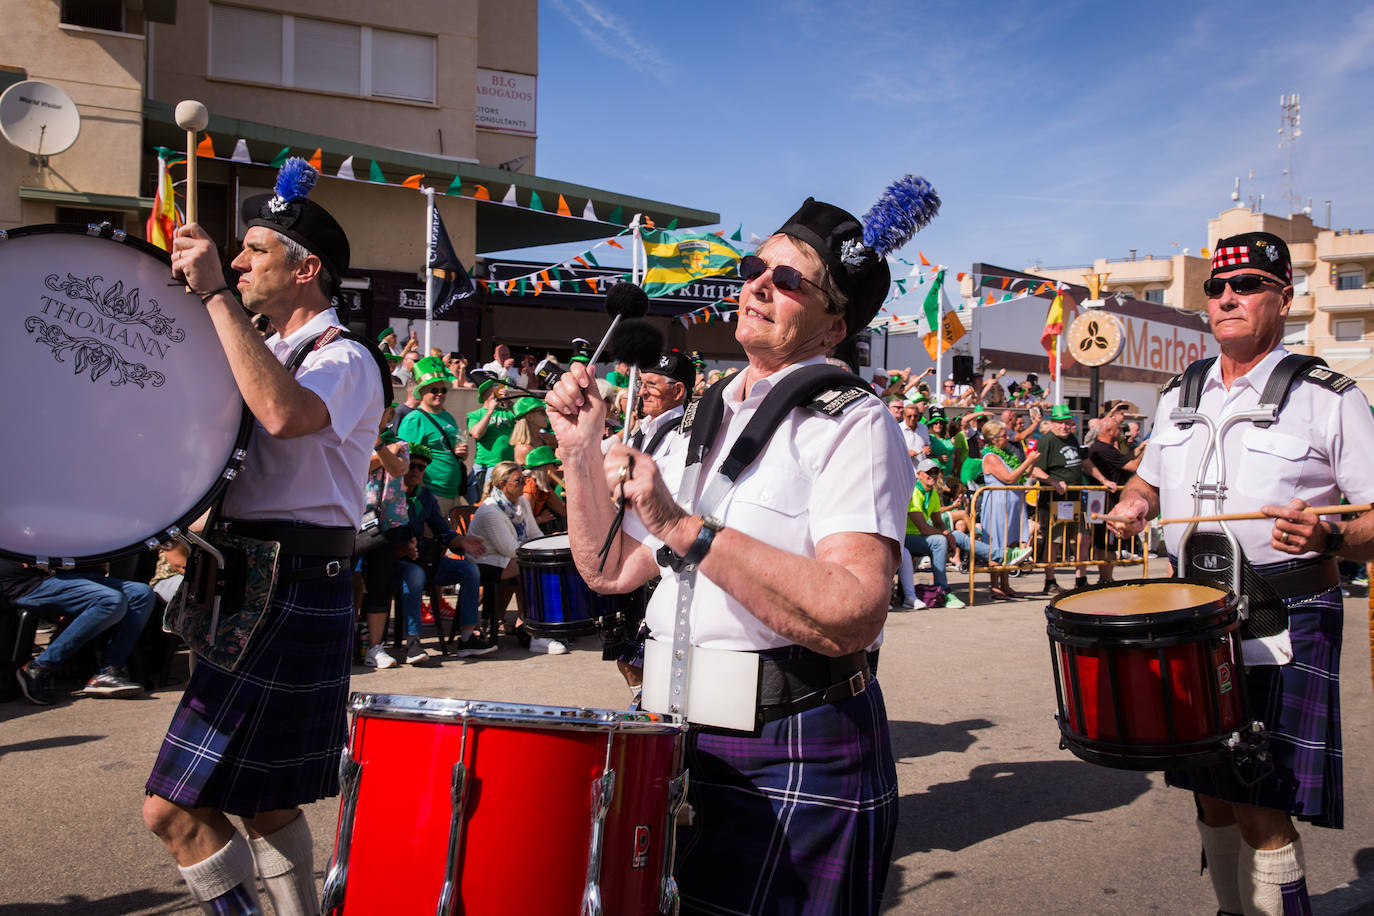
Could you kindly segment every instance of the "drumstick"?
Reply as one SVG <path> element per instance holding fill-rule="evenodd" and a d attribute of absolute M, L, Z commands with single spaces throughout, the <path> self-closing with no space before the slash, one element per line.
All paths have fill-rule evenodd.
<path fill-rule="evenodd" d="M 197 145 L 196 134 L 208 125 L 208 110 L 203 103 L 193 100 L 183 100 L 176 105 L 174 117 L 177 125 L 187 132 L 187 163 L 185 197 L 186 223 L 198 222 L 196 165 L 197 161 L 196 151 Z"/>
<path fill-rule="evenodd" d="M 1204 516 L 1194 516 L 1160 520 L 1161 525 L 1247 520 L 1259 520 L 1271 517 L 1259 512 L 1232 513 Z M 1335 505 L 1307 507 L 1301 511 L 1315 515 L 1362 513 L 1374 508 L 1374 504 L 1365 504 L 1361 505 Z M 1134 518 L 1104 514 L 1092 513 L 1092 518 L 1099 521 L 1129 523 L 1138 520 Z"/>
<path fill-rule="evenodd" d="M 193 100 L 183 100 L 177 104 L 174 114 L 177 125 L 187 131 L 187 155 L 185 197 L 185 208 L 186 224 L 198 222 L 197 191 L 197 178 L 196 133 L 208 126 L 208 110 L 203 103 Z M 185 288 L 188 293 L 193 291 L 188 282 Z"/>

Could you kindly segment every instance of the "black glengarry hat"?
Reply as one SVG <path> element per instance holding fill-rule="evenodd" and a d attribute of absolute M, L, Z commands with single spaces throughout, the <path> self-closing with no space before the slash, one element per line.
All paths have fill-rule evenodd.
<path fill-rule="evenodd" d="M 333 280 L 336 289 L 350 262 L 350 249 L 347 237 L 342 228 L 327 210 L 307 198 L 318 177 L 318 172 L 303 159 L 292 156 L 279 170 L 273 194 L 262 194 L 246 199 L 241 208 L 241 216 L 247 227 L 260 226 L 277 231 L 301 245 L 309 252 L 319 257 Z"/>
<path fill-rule="evenodd" d="M 642 367 L 640 372 L 660 374 L 682 383 L 690 394 L 695 384 L 696 372 L 695 366 L 690 358 L 679 351 L 675 349 L 662 354 L 654 365 Z"/>
<path fill-rule="evenodd" d="M 1292 284 L 1291 256 L 1286 241 L 1271 233 L 1254 231 L 1245 233 L 1218 240 L 1211 260 L 1211 275 L 1242 268 L 1254 269 L 1271 275 L 1285 284 Z"/>
<path fill-rule="evenodd" d="M 941 201 L 927 180 L 910 174 L 891 185 L 861 220 L 839 207 L 809 198 L 776 232 L 806 243 L 820 255 L 840 289 L 848 299 L 845 311 L 847 337 L 853 337 L 874 318 L 886 297 L 891 279 L 885 256 L 903 245 L 938 212 Z"/>

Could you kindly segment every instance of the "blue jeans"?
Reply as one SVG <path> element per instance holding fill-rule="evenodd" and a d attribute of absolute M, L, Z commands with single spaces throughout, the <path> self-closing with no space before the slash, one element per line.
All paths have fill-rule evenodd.
<path fill-rule="evenodd" d="M 949 542 L 943 533 L 929 536 L 916 533 L 905 535 L 905 546 L 912 556 L 930 556 L 934 584 L 942 588 L 948 588 L 948 582 L 945 570 L 949 549 Z M 955 543 L 963 551 L 972 551 L 979 561 L 988 561 L 991 551 L 984 539 L 986 535 L 980 532 L 979 539 L 971 543 L 966 533 L 957 530 L 952 532 Z"/>
<path fill-rule="evenodd" d="M 479 598 L 480 574 L 476 564 L 472 561 L 443 556 L 434 575 L 432 585 L 441 586 L 457 584 L 459 588 L 458 620 L 461 627 L 475 627 L 479 621 Z M 407 637 L 422 635 L 422 597 L 426 584 L 425 570 L 417 564 L 407 560 L 397 559 L 394 570 L 395 580 L 401 591 L 401 606 L 405 620 Z"/>
<path fill-rule="evenodd" d="M 155 603 L 154 591 L 148 585 L 104 577 L 91 577 L 71 572 L 57 572 L 14 603 L 21 608 L 46 608 L 76 617 L 34 662 L 41 667 L 56 667 L 92 639 L 109 629 L 112 633 L 103 653 L 103 665 L 117 667 L 124 666 L 142 632 Z"/>

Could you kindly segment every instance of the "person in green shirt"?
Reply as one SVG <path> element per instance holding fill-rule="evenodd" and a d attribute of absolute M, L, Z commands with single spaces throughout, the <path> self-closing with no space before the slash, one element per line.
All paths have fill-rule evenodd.
<path fill-rule="evenodd" d="M 408 442 L 429 446 L 434 458 L 424 474 L 424 482 L 439 502 L 440 511 L 447 518 L 464 488 L 466 473 L 463 460 L 468 455 L 468 445 L 455 419 L 444 407 L 454 379 L 439 357 L 427 357 L 416 362 L 414 372 L 417 381 L 411 393 L 419 402 L 419 406 L 405 415 L 398 428 L 398 437 Z"/>
<path fill-rule="evenodd" d="M 1042 436 L 1035 464 L 1031 471 L 1031 479 L 1051 484 L 1041 494 L 1037 508 L 1037 554 L 1052 562 L 1056 558 L 1050 534 L 1061 533 L 1066 546 L 1060 549 L 1065 559 L 1072 543 L 1076 570 L 1076 587 L 1086 585 L 1085 565 L 1081 562 L 1087 553 L 1088 541 L 1081 524 L 1081 511 L 1072 521 L 1057 523 L 1053 507 L 1054 502 L 1075 502 L 1081 500 L 1081 491 L 1070 493 L 1068 488 L 1081 486 L 1086 482 L 1084 476 L 1084 449 L 1076 436 L 1076 422 L 1067 404 L 1054 405 L 1049 415 L 1050 431 Z M 1045 581 L 1041 591 L 1052 596 L 1063 590 L 1054 579 L 1054 565 L 1045 567 Z"/>
<path fill-rule="evenodd" d="M 466 493 L 469 503 L 476 505 L 480 499 L 486 478 L 491 469 L 501 462 L 514 460 L 514 446 L 509 442 L 516 422 L 506 387 L 495 380 L 487 380 L 478 387 L 478 396 L 483 405 L 467 414 L 467 432 L 476 445 L 473 468 L 468 480 Z"/>

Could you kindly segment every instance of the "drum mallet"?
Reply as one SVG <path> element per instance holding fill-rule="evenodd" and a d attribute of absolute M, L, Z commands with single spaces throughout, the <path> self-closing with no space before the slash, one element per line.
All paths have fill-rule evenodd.
<path fill-rule="evenodd" d="M 187 224 L 197 222 L 197 145 L 196 134 L 206 128 L 209 118 L 208 110 L 203 103 L 193 100 L 183 100 L 176 105 L 174 115 L 176 124 L 187 132 L 186 143 L 187 154 L 185 200 L 185 215 Z"/>
<path fill-rule="evenodd" d="M 1193 516 L 1159 520 L 1161 525 L 1218 522 L 1224 521 L 1260 520 L 1272 517 L 1260 512 L 1230 513 L 1206 516 Z M 1374 503 L 1361 505 L 1335 505 L 1307 507 L 1300 511 L 1314 515 L 1324 515 L 1356 513 L 1362 513 L 1374 508 Z M 1136 521 L 1134 518 L 1093 513 L 1092 518 L 1099 521 L 1128 523 Z"/>
<path fill-rule="evenodd" d="M 654 367 L 662 352 L 664 338 L 661 332 L 646 320 L 633 318 L 618 324 L 609 336 L 610 341 L 609 348 L 617 361 L 624 362 L 631 366 L 626 393 L 626 417 L 621 432 L 622 442 L 628 442 L 630 428 L 635 414 L 640 367 Z"/>
<path fill-rule="evenodd" d="M 649 305 L 648 297 L 642 288 L 635 284 L 622 281 L 611 286 L 607 292 L 605 307 L 607 312 L 613 319 L 611 324 L 602 340 L 593 353 L 588 364 L 594 366 L 602 352 L 606 347 L 622 318 L 639 318 L 647 313 Z"/>

